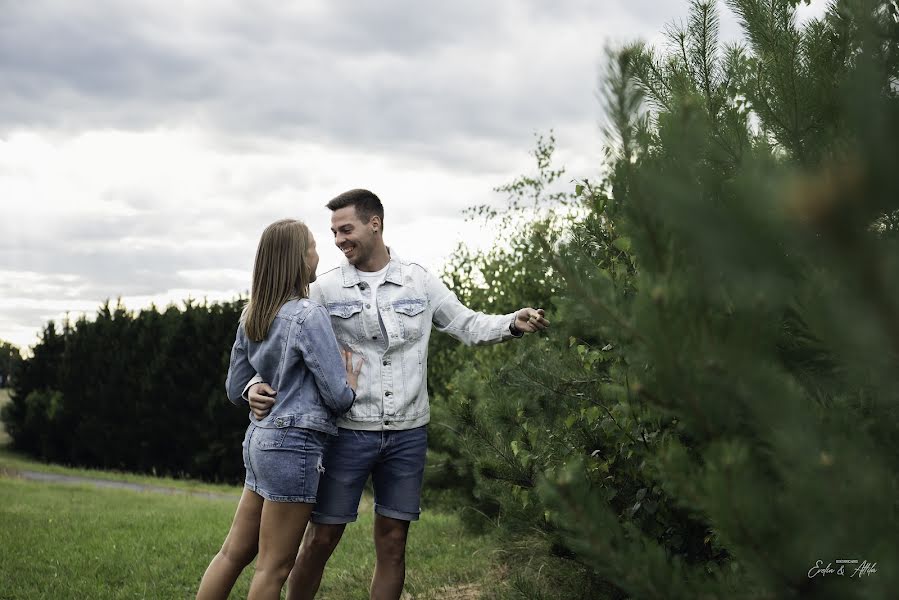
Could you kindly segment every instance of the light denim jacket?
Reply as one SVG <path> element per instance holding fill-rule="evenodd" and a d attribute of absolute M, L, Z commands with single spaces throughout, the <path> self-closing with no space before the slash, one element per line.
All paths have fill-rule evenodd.
<path fill-rule="evenodd" d="M 245 407 L 242 394 L 249 381 L 257 374 L 279 391 L 270 413 L 263 420 L 257 420 L 251 412 L 250 419 L 257 426 L 266 428 L 303 427 L 331 434 L 337 434 L 336 419 L 350 408 L 354 399 L 354 391 L 347 385 L 345 365 L 329 322 L 329 315 L 321 305 L 308 299 L 296 299 L 285 303 L 280 309 L 263 342 L 254 342 L 248 338 L 242 322 L 238 327 L 226 380 L 226 387 L 229 401 Z"/>
<path fill-rule="evenodd" d="M 361 280 L 356 269 L 347 262 L 319 276 L 310 289 L 310 298 L 326 306 L 338 343 L 364 357 L 365 362 L 357 382 L 357 399 L 348 413 L 338 420 L 339 427 L 364 430 L 409 429 L 428 423 L 430 414 L 427 387 L 428 344 L 432 326 L 468 345 L 492 344 L 513 338 L 510 328 L 515 314 L 488 315 L 466 308 L 440 279 L 417 263 L 405 261 L 392 252 L 385 281 L 379 288 L 377 302 L 373 300 L 371 287 Z M 386 349 L 382 343 L 379 315 L 384 324 L 388 339 Z"/>

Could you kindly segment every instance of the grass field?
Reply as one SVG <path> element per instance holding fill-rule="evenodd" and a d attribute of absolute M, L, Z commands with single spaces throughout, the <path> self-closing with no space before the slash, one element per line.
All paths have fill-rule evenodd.
<path fill-rule="evenodd" d="M 239 493 L 238 487 L 214 486 L 234 492 L 234 500 L 95 488 L 89 486 L 38 482 L 0 476 L 0 599 L 63 598 L 146 598 L 151 599 L 192 598 L 202 573 L 227 533 Z M 487 540 L 466 534 L 455 516 L 427 511 L 412 528 L 408 548 L 406 598 L 477 598 L 480 585 L 490 578 L 491 549 Z M 365 598 L 374 560 L 370 501 L 357 523 L 351 524 L 329 565 L 318 598 L 339 600 Z M 6 473 L 49 468 L 7 452 L 0 453 L 0 465 Z M 240 579 L 231 597 L 245 597 L 252 572 L 252 565 Z M 139 478 L 154 486 L 166 486 L 168 482 L 151 478 Z M 54 473 L 80 474 L 84 471 L 52 467 Z M 116 474 L 106 474 L 106 478 L 122 477 Z"/>

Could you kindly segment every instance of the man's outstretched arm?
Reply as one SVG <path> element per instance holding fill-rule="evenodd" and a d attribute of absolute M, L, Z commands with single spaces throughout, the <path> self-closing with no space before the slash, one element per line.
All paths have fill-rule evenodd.
<path fill-rule="evenodd" d="M 461 303 L 456 296 L 439 278 L 428 272 L 428 296 L 433 308 L 433 322 L 437 330 L 447 333 L 467 345 L 491 344 L 522 336 L 526 333 L 532 333 L 546 329 L 550 323 L 545 317 L 544 310 L 527 307 L 505 315 L 490 315 L 472 310 Z"/>

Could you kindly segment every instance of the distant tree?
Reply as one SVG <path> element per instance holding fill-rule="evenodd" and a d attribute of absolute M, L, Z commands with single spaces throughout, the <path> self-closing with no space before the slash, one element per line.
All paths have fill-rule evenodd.
<path fill-rule="evenodd" d="M 81 318 L 64 324 L 61 330 L 52 322 L 47 325 L 30 358 L 24 360 L 14 383 L 11 403 L 4 408 L 2 416 L 15 448 L 45 460 L 75 465 L 234 481 L 241 476 L 240 442 L 247 423 L 247 413 L 226 401 L 224 380 L 242 301 L 211 304 L 187 300 L 182 308 L 170 306 L 161 312 L 155 307 L 133 313 L 120 304 L 103 304 L 94 319 Z"/>
<path fill-rule="evenodd" d="M 0 340 L 0 387 L 8 387 L 17 370 L 22 358 L 18 347 L 8 342 Z"/>

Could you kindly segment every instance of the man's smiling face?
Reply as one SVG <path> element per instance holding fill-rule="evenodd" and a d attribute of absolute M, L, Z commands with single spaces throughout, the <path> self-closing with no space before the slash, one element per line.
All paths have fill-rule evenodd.
<path fill-rule="evenodd" d="M 378 239 L 374 235 L 372 221 L 374 217 L 367 223 L 363 223 L 358 217 L 355 206 L 351 205 L 332 212 L 331 225 L 331 230 L 334 235 L 335 244 L 341 251 L 350 263 L 355 266 L 366 262 L 375 248 Z"/>

